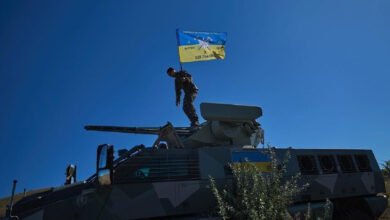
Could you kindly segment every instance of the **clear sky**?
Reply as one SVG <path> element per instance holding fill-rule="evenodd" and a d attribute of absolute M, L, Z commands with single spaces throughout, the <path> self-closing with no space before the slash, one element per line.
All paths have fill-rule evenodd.
<path fill-rule="evenodd" d="M 18 179 L 17 191 L 64 184 L 66 164 L 73 163 L 78 166 L 78 179 L 84 179 L 95 173 L 96 147 L 101 143 L 112 143 L 116 149 L 128 148 L 141 143 L 151 146 L 155 136 L 91 132 L 84 131 L 83 126 L 89 124 L 136 126 L 160 126 L 169 121 L 178 126 L 186 126 L 190 124 L 181 109 L 175 106 L 174 81 L 164 73 L 169 66 L 178 67 L 175 28 L 197 31 L 227 32 L 226 59 L 184 64 L 184 68 L 190 72 L 200 90 L 195 103 L 198 111 L 200 102 L 214 102 L 257 105 L 263 108 L 263 117 L 258 120 L 265 130 L 266 142 L 279 147 L 312 148 L 351 148 L 372 149 L 379 162 L 390 159 L 390 59 L 390 0 L 327 0 L 301 0 L 190 1 L 176 0 L 113 1 L 109 3 L 100 1 L 31 1 L 1 0 L 0 5 L 0 140 L 0 197 L 10 195 L 13 179 Z"/>

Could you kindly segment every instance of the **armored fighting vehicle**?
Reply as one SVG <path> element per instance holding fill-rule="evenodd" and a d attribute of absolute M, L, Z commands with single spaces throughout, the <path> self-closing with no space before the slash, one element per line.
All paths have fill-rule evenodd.
<path fill-rule="evenodd" d="M 262 109 L 258 107 L 226 104 L 202 103 L 200 107 L 202 117 L 207 121 L 198 128 L 174 127 L 169 123 L 161 127 L 144 128 L 138 127 L 95 126 L 86 126 L 85 130 L 146 134 L 153 134 L 157 136 L 156 141 L 149 147 L 142 145 L 118 151 L 119 156 L 114 159 L 114 147 L 108 144 L 98 145 L 97 152 L 96 173 L 86 180 L 58 187 L 26 197 L 15 204 L 8 213 L 8 218 L 15 215 L 20 219 L 199 219 L 220 219 L 211 215 L 216 206 L 216 202 L 210 188 L 209 176 L 214 177 L 219 187 L 232 180 L 232 176 L 229 163 L 256 162 L 265 174 L 268 170 L 270 161 L 270 149 L 258 147 L 260 143 L 264 144 L 264 132 L 257 120 L 262 114 Z M 386 198 L 377 194 L 385 191 L 384 181 L 372 150 L 330 149 L 279 149 L 274 149 L 277 158 L 282 160 L 288 150 L 291 156 L 287 166 L 287 176 L 292 176 L 298 173 L 302 174 L 302 183 L 309 183 L 309 187 L 296 198 L 288 210 L 292 215 L 306 212 L 308 201 L 311 205 L 312 217 L 321 217 L 324 213 L 327 197 L 331 204 L 331 213 L 334 219 L 375 219 L 388 207 Z"/>

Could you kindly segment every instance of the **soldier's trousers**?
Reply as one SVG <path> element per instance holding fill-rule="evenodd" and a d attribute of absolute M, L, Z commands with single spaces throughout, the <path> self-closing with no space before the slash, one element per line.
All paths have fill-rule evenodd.
<path fill-rule="evenodd" d="M 198 124 L 198 116 L 195 109 L 194 104 L 193 104 L 197 94 L 195 91 L 194 93 L 186 94 L 185 95 L 183 101 L 183 110 L 191 122 L 191 126 Z"/>

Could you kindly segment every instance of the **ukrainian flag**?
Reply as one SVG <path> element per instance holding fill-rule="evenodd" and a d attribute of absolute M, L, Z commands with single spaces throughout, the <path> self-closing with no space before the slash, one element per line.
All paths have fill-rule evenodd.
<path fill-rule="evenodd" d="M 206 32 L 201 32 L 185 31 L 178 29 L 176 31 L 177 36 L 177 40 L 179 52 L 180 62 L 182 63 L 187 62 L 204 61 L 218 59 L 225 59 L 225 53 L 226 33 Z"/>
<path fill-rule="evenodd" d="M 258 168 L 261 172 L 270 172 L 271 168 L 271 161 L 269 155 L 266 154 L 261 152 L 232 152 L 232 160 L 233 164 L 248 164 L 246 163 L 252 164 Z"/>

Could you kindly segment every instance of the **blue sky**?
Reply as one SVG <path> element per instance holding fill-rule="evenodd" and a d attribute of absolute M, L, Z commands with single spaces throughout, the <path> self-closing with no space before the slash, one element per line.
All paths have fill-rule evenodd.
<path fill-rule="evenodd" d="M 99 1 L 21 1 L 5 0 L 0 2 L 0 128 L 0 197 L 10 195 L 12 179 L 19 179 L 17 191 L 64 184 L 66 164 L 73 163 L 78 166 L 78 179 L 85 179 L 95 171 L 96 146 L 103 143 L 112 143 L 116 149 L 128 148 L 138 144 L 152 145 L 154 136 L 89 132 L 83 130 L 85 124 L 98 124 L 132 126 L 160 126 L 169 121 L 178 127 L 190 124 L 180 108 L 175 107 L 174 82 L 164 73 L 169 66 L 178 67 L 175 28 L 198 31 L 228 32 L 225 60 L 183 64 L 184 68 L 190 72 L 200 90 L 195 103 L 198 110 L 200 102 L 216 102 L 255 105 L 262 106 L 264 115 L 259 120 L 265 130 L 266 142 L 279 147 L 314 148 L 360 148 L 373 150 L 379 162 L 390 159 L 390 86 L 390 28 L 390 2 L 383 0 L 363 1 L 359 0 L 299 1 L 250 0 L 244 1 L 117 1 L 110 3 Z"/>

